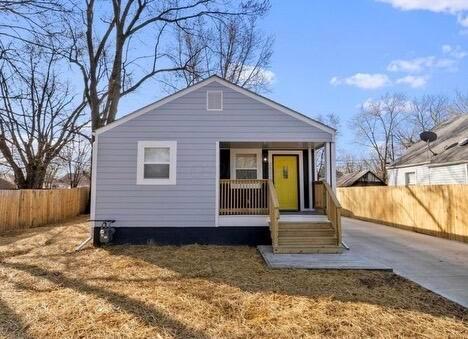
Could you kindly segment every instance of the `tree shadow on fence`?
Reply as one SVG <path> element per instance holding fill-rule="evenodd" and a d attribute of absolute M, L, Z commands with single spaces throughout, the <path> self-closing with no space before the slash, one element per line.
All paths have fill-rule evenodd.
<path fill-rule="evenodd" d="M 433 230 L 418 226 L 429 221 L 425 220 L 419 220 L 414 216 L 415 209 L 407 206 L 404 207 L 410 209 L 408 213 L 410 218 L 412 219 L 413 225 L 410 225 L 398 222 L 395 217 L 392 216 L 392 222 L 369 216 L 356 215 L 352 209 L 342 208 L 342 216 L 349 217 L 357 219 L 386 225 L 418 233 L 464 242 L 468 243 L 468 235 L 458 234 L 451 231 L 453 225 L 445 224 L 440 220 L 441 218 L 432 211 L 430 207 L 425 204 L 418 194 L 418 189 L 409 186 L 396 189 L 404 189 L 424 212 L 424 214 L 438 230 Z M 449 218 L 453 213 L 452 206 L 453 202 L 450 193 L 446 196 L 431 197 L 431 199 L 439 199 L 445 203 L 448 207 L 448 210 L 444 216 L 451 222 L 453 218 Z M 383 187 L 382 189 L 395 189 L 393 188 Z M 428 190 L 427 194 L 433 193 Z M 373 211 L 373 209 L 368 210 Z"/>

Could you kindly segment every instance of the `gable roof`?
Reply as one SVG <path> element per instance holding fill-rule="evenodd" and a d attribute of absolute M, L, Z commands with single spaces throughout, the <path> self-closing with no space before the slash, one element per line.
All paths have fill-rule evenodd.
<path fill-rule="evenodd" d="M 468 114 L 464 114 L 445 123 L 433 130 L 437 135 L 437 140 L 431 143 L 431 149 L 436 155 L 431 154 L 428 150 L 425 142 L 420 141 L 409 147 L 406 153 L 389 167 L 389 168 L 420 164 L 436 164 L 460 162 L 468 162 L 468 141 L 462 142 L 468 138 Z"/>
<path fill-rule="evenodd" d="M 157 101 L 120 118 L 109 124 L 96 130 L 95 133 L 97 135 L 101 134 L 139 116 L 156 109 L 161 106 L 170 102 L 191 92 L 201 88 L 213 82 L 217 82 L 233 90 L 245 95 L 295 118 L 299 120 L 315 127 L 327 133 L 334 135 L 336 131 L 335 129 L 303 114 L 289 108 L 270 99 L 253 92 L 215 75 L 208 78 Z"/>
<path fill-rule="evenodd" d="M 340 187 L 348 187 L 353 185 L 360 179 L 368 173 L 369 173 L 379 180 L 380 182 L 384 183 L 378 176 L 371 171 L 369 170 L 362 170 L 362 171 L 343 174 L 337 181 L 337 186 Z"/>

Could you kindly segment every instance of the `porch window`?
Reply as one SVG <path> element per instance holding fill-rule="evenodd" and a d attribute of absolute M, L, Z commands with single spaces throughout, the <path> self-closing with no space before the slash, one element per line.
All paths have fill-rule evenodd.
<path fill-rule="evenodd" d="M 164 185 L 171 185 L 176 184 L 176 149 L 177 143 L 174 141 L 138 141 L 137 178 L 137 184 Z"/>
<path fill-rule="evenodd" d="M 236 179 L 257 179 L 257 154 L 236 154 Z"/>
<path fill-rule="evenodd" d="M 244 150 L 240 149 L 238 150 L 231 150 L 231 178 L 236 179 L 261 179 L 262 175 L 261 170 L 262 170 L 261 163 L 261 150 Z"/>

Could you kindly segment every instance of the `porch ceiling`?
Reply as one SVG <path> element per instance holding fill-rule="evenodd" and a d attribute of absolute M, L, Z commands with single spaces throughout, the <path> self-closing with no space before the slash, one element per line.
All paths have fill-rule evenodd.
<path fill-rule="evenodd" d="M 306 149 L 310 147 L 313 148 L 319 148 L 323 146 L 323 143 L 305 142 L 280 142 L 282 141 L 274 142 L 238 142 L 224 141 L 220 143 L 220 149 L 237 148 L 250 148 L 273 149 Z"/>

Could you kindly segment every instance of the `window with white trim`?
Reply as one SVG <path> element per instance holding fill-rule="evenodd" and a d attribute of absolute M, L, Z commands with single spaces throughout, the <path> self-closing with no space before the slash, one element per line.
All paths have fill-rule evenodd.
<path fill-rule="evenodd" d="M 231 179 L 261 179 L 263 174 L 262 173 L 262 165 L 261 150 L 241 149 L 231 149 Z"/>
<path fill-rule="evenodd" d="M 172 185 L 176 184 L 176 161 L 177 157 L 176 153 L 177 149 L 177 141 L 140 141 L 138 144 L 137 169 L 137 184 L 162 185 Z"/>
<path fill-rule="evenodd" d="M 413 185 L 416 183 L 416 176 L 415 172 L 406 172 L 405 175 L 405 184 L 406 186 Z"/>
<path fill-rule="evenodd" d="M 223 92 L 221 91 L 207 91 L 207 110 L 210 111 L 222 111 L 223 109 Z"/>

